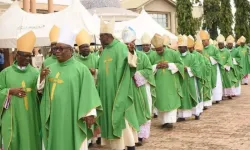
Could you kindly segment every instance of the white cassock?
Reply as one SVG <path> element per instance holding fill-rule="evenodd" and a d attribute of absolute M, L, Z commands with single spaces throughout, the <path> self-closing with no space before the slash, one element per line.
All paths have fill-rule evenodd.
<path fill-rule="evenodd" d="M 223 88 L 223 96 L 231 96 L 235 95 L 235 87 L 234 86 L 230 88 Z M 225 64 L 224 69 L 227 69 L 225 70 L 230 71 L 231 67 L 226 65 Z"/>
<path fill-rule="evenodd" d="M 194 108 L 189 110 L 185 110 L 179 109 L 178 112 L 178 118 L 188 118 L 193 116 L 191 115 L 194 115 L 199 116 L 201 112 L 200 107 L 201 107 L 199 103 Z M 196 78 L 194 79 L 196 92 L 197 98 L 199 94 L 197 82 Z M 194 76 L 191 70 L 191 68 L 187 67 L 187 70 L 189 77 L 193 77 Z M 198 102 L 198 98 L 196 101 Z"/>
<path fill-rule="evenodd" d="M 194 80 L 195 84 L 196 93 L 198 100 L 197 99 L 198 103 L 197 106 L 193 108 L 192 113 L 193 115 L 198 116 L 203 112 L 204 105 L 203 102 L 203 98 L 199 96 L 203 94 L 200 94 L 197 82 L 197 78 L 195 76 L 195 82 Z M 200 99 L 200 103 L 199 101 Z"/>
<path fill-rule="evenodd" d="M 136 80 L 136 82 L 140 82 L 136 85 L 141 85 L 139 86 L 145 85 L 146 92 L 147 96 L 148 104 L 149 104 L 150 114 L 152 113 L 152 98 L 150 89 L 150 85 L 146 79 L 142 76 L 140 72 L 136 72 L 134 76 Z M 148 121 L 144 124 L 140 126 L 140 130 L 138 134 L 138 137 L 141 138 L 145 139 L 149 138 L 150 134 L 150 132 L 151 120 Z"/>
<path fill-rule="evenodd" d="M 223 91 L 222 82 L 221 74 L 218 63 L 217 62 L 213 57 L 210 57 L 210 60 L 212 65 L 216 65 L 217 71 L 217 75 L 216 86 L 213 90 L 212 88 L 212 98 L 213 102 L 220 101 L 222 100 Z"/>
<path fill-rule="evenodd" d="M 248 78 L 249 80 L 248 75 L 245 75 L 242 80 L 242 84 L 248 84 Z"/>
<path fill-rule="evenodd" d="M 236 96 L 240 96 L 241 94 L 241 82 L 239 82 L 239 86 L 237 87 L 235 87 L 235 94 Z"/>
<path fill-rule="evenodd" d="M 164 111 L 166 112 L 159 112 L 158 110 L 159 118 L 160 120 L 162 125 L 168 123 L 176 123 L 177 119 L 177 109 L 175 109 L 173 110 L 168 112 Z M 177 67 L 174 63 L 168 63 L 168 70 L 170 70 L 172 74 L 174 74 L 178 72 L 179 71 Z M 153 67 L 152 65 L 153 72 L 155 73 L 157 72 L 157 68 L 155 67 L 158 65 L 154 65 Z"/>

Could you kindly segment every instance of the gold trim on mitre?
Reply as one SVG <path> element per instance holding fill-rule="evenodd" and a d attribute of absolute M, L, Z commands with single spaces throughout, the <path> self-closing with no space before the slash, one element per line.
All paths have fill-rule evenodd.
<path fill-rule="evenodd" d="M 236 43 L 237 45 L 241 45 L 241 39 L 239 38 Z"/>
<path fill-rule="evenodd" d="M 179 35 L 178 38 L 178 47 L 181 46 L 187 46 L 188 42 L 187 44 L 188 40 L 186 35 Z"/>
<path fill-rule="evenodd" d="M 240 37 L 240 42 L 243 43 L 247 42 L 246 41 L 246 38 L 243 36 Z"/>
<path fill-rule="evenodd" d="M 209 40 L 210 38 L 209 33 L 206 31 L 205 30 L 201 30 L 199 34 L 201 39 L 204 40 Z"/>
<path fill-rule="evenodd" d="M 30 31 L 26 33 L 21 36 L 17 39 L 17 50 L 20 51 L 25 52 L 32 53 L 34 47 L 36 42 L 36 37 L 33 31 Z"/>
<path fill-rule="evenodd" d="M 91 37 L 85 29 L 83 29 L 77 34 L 76 38 L 76 42 L 78 46 L 80 46 L 84 44 L 86 44 L 90 45 L 91 41 Z"/>
<path fill-rule="evenodd" d="M 108 34 L 112 34 L 113 36 L 114 32 L 115 22 L 115 18 L 111 18 L 113 19 L 109 22 L 105 23 L 103 19 L 101 17 L 100 26 L 100 33 L 103 34 L 101 33 L 105 34 L 104 33 Z"/>
<path fill-rule="evenodd" d="M 204 48 L 201 40 L 197 40 L 195 43 L 195 47 L 194 45 L 195 50 L 199 51 L 203 51 Z"/>
<path fill-rule="evenodd" d="M 59 36 L 60 28 L 55 25 L 51 28 L 49 36 L 51 44 L 52 43 L 57 43 Z"/>
<path fill-rule="evenodd" d="M 170 44 L 170 40 L 169 36 L 165 35 L 163 35 L 164 40 L 163 44 L 164 46 L 168 46 Z"/>
<path fill-rule="evenodd" d="M 225 38 L 221 33 L 217 38 L 217 42 L 220 43 L 224 43 L 225 42 Z"/>
<path fill-rule="evenodd" d="M 164 39 L 162 36 L 156 33 L 153 38 L 152 37 L 151 44 L 156 48 L 158 48 L 163 47 Z"/>
<path fill-rule="evenodd" d="M 235 41 L 234 37 L 231 35 L 229 35 L 226 40 L 227 43 L 234 43 Z"/>
<path fill-rule="evenodd" d="M 151 44 L 151 38 L 149 34 L 148 33 L 144 33 L 142 37 L 141 38 L 141 43 L 142 45 Z"/>
<path fill-rule="evenodd" d="M 189 35 L 187 38 L 187 47 L 190 48 L 194 47 L 195 44 L 193 36 Z"/>

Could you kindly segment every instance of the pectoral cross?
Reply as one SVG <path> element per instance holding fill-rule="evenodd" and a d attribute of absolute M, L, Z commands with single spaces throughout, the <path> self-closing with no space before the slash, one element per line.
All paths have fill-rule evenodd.
<path fill-rule="evenodd" d="M 225 59 L 225 55 L 224 57 L 222 54 L 221 59 Z"/>
<path fill-rule="evenodd" d="M 247 51 L 245 50 L 242 51 L 242 52 L 244 55 L 245 56 Z"/>
<path fill-rule="evenodd" d="M 112 62 L 113 59 L 108 56 L 107 57 L 104 61 L 105 65 L 106 72 L 107 76 L 109 72 L 109 63 Z"/>
<path fill-rule="evenodd" d="M 50 99 L 52 101 L 54 97 L 55 87 L 56 89 L 57 84 L 62 84 L 63 82 L 63 80 L 59 79 L 60 73 L 61 72 L 58 72 L 55 77 L 56 78 L 49 78 L 49 81 L 53 83 L 51 92 Z"/>
<path fill-rule="evenodd" d="M 32 89 L 31 88 L 27 88 L 26 85 L 25 81 L 22 81 L 21 85 L 22 83 L 22 87 L 26 93 L 26 96 L 23 98 L 24 100 L 25 109 L 28 110 L 28 100 L 27 93 L 32 91 Z"/>
<path fill-rule="evenodd" d="M 164 59 L 163 55 L 162 58 L 160 62 L 163 63 L 164 62 L 168 62 Z M 163 69 L 162 68 L 162 73 L 165 73 L 166 69 L 167 68 Z"/>

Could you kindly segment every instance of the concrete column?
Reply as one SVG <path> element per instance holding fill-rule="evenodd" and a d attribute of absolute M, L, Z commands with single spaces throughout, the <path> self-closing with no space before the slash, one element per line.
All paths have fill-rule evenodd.
<path fill-rule="evenodd" d="M 29 11 L 30 7 L 29 0 L 23 0 L 23 7 L 24 11 L 29 12 L 30 10 Z"/>
<path fill-rule="evenodd" d="M 48 0 L 48 11 L 49 13 L 53 13 L 54 11 L 54 9 L 53 0 Z"/>
<path fill-rule="evenodd" d="M 30 0 L 31 11 L 32 13 L 36 13 L 36 0 Z"/>
<path fill-rule="evenodd" d="M 170 20 L 171 24 L 170 31 L 174 34 L 178 33 L 176 32 L 177 30 L 176 26 L 177 28 L 176 14 L 175 12 L 171 12 L 171 16 L 170 14 L 171 18 L 171 22 Z"/>

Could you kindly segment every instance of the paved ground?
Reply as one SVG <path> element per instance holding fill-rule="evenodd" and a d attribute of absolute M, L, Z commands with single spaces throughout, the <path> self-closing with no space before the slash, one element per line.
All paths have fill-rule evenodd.
<path fill-rule="evenodd" d="M 242 96 L 235 98 L 232 100 L 224 100 L 219 104 L 213 105 L 213 107 L 205 111 L 202 115 L 200 121 L 193 120 L 189 120 L 185 122 L 179 123 L 176 124 L 174 129 L 170 131 L 165 130 L 161 129 L 158 120 L 154 119 L 152 124 L 151 135 L 149 139 L 145 143 L 143 147 L 137 148 L 137 150 L 250 150 L 250 85 L 248 86 L 243 86 L 242 92 Z M 108 150 L 105 148 L 94 148 L 90 150 Z"/>

